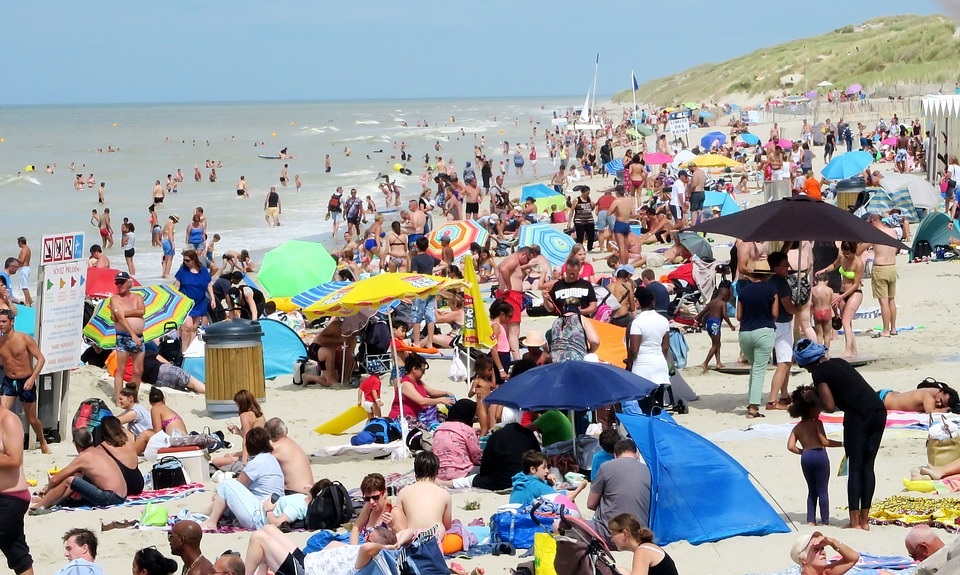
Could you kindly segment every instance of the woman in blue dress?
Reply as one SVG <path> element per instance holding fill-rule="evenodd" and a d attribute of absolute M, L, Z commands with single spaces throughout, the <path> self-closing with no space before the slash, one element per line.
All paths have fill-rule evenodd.
<path fill-rule="evenodd" d="M 196 337 L 197 329 L 201 324 L 206 325 L 208 321 L 208 310 L 215 300 L 212 287 L 212 281 L 209 271 L 200 263 L 197 251 L 192 249 L 183 251 L 183 263 L 176 273 L 174 287 L 193 301 L 193 306 L 180 329 L 180 333 L 182 349 L 184 353 Z"/>

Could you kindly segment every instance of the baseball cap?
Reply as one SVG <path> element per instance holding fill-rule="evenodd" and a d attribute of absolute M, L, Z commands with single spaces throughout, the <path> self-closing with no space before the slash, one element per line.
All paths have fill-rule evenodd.
<path fill-rule="evenodd" d="M 816 531 L 809 534 L 803 534 L 799 536 L 791 548 L 790 553 L 791 558 L 795 563 L 799 565 L 801 564 L 801 560 L 804 556 L 811 541 L 815 537 L 821 537 L 823 533 Z"/>
<path fill-rule="evenodd" d="M 116 274 L 114 282 L 117 284 L 124 283 L 132 279 L 129 273 L 124 271 L 121 271 Z"/>
<path fill-rule="evenodd" d="M 682 169 L 678 171 L 678 177 L 683 176 L 690 176 L 690 174 L 689 170 L 685 169 Z"/>

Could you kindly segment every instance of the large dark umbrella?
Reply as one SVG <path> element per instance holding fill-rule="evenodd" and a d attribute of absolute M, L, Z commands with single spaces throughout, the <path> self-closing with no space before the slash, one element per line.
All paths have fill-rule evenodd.
<path fill-rule="evenodd" d="M 850 241 L 891 246 L 899 249 L 910 250 L 907 246 L 861 219 L 846 211 L 824 202 L 812 200 L 804 196 L 787 198 L 757 206 L 737 213 L 708 220 L 688 229 L 689 232 L 722 234 L 748 241 Z"/>
<path fill-rule="evenodd" d="M 679 235 L 679 243 L 687 249 L 692 254 L 702 258 L 713 258 L 713 250 L 708 240 L 702 236 L 698 234 L 690 232 L 681 232 Z"/>
<path fill-rule="evenodd" d="M 567 361 L 534 368 L 506 382 L 484 399 L 485 403 L 502 405 L 515 409 L 533 411 L 544 411 L 552 409 L 586 411 L 617 403 L 645 398 L 657 388 L 655 384 L 624 369 L 606 364 L 577 361 Z"/>

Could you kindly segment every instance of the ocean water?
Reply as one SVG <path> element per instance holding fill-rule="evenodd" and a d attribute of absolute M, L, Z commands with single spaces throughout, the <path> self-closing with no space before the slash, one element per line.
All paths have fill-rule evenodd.
<path fill-rule="evenodd" d="M 151 247 L 147 208 L 152 202 L 153 182 L 181 169 L 185 177 L 177 195 L 168 194 L 159 214 L 162 223 L 172 214 L 180 215 L 176 238 L 178 251 L 185 245 L 185 228 L 196 206 L 203 206 L 208 219 L 208 232 L 222 235 L 218 250 L 264 250 L 293 238 L 330 234 L 331 223 L 323 221 L 329 196 L 338 185 L 357 188 L 360 197 L 370 194 L 380 209 L 385 205 L 377 184 L 377 174 L 389 174 L 403 186 L 405 198 L 419 194 L 425 154 L 436 157 L 435 144 L 439 141 L 445 161 L 452 158 L 459 173 L 484 137 L 486 155 L 494 160 L 494 174 L 501 159 L 508 168 L 507 186 L 515 192 L 533 177 L 527 161 L 525 178 L 515 177 L 511 158 L 502 154 L 502 142 L 529 144 L 536 126 L 540 180 L 552 174 L 542 136 L 555 112 L 576 107 L 578 98 L 551 97 L 526 99 L 432 100 L 292 103 L 253 103 L 0 107 L 0 197 L 5 215 L 0 230 L 0 258 L 18 254 L 16 238 L 25 235 L 39 265 L 39 238 L 45 234 L 85 231 L 87 247 L 101 238 L 90 222 L 91 209 L 103 210 L 96 200 L 99 182 L 106 182 L 106 207 L 110 207 L 116 245 L 105 252 L 114 267 L 125 269 L 120 244 L 119 226 L 125 216 L 136 225 L 137 276 L 144 281 L 160 278 L 161 250 Z M 277 186 L 283 209 L 280 228 L 268 228 L 263 217 L 263 201 L 271 185 Z M 399 162 L 401 141 L 414 158 L 407 162 L 411 177 L 394 172 L 393 165 Z M 75 173 L 94 174 L 98 185 L 77 192 L 73 186 Z M 263 160 L 257 154 L 274 155 L 285 146 L 295 160 Z M 216 183 L 208 182 L 207 159 L 221 162 Z M 238 199 L 235 188 L 240 175 L 245 176 L 250 199 Z M 283 163 L 288 163 L 290 182 L 284 189 L 278 182 Z M 332 173 L 324 174 L 324 155 L 331 155 Z M 298 174 L 303 185 L 299 195 L 292 182 Z M 199 166 L 203 179 L 194 183 L 194 166 Z M 53 175 L 44 172 L 46 165 L 56 166 Z M 343 242 L 323 239 L 330 248 Z M 23 171 L 28 164 L 37 167 L 33 173 Z M 417 120 L 429 125 L 417 128 Z"/>

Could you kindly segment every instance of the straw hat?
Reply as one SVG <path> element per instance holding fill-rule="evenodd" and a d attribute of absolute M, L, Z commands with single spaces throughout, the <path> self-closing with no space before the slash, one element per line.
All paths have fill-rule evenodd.
<path fill-rule="evenodd" d="M 768 262 L 766 259 L 762 259 L 755 262 L 750 267 L 750 275 L 772 275 L 773 271 L 771 270 Z"/>
<path fill-rule="evenodd" d="M 539 347 L 547 344 L 541 332 L 533 330 L 529 330 L 525 336 L 520 338 L 519 340 L 521 344 L 528 348 L 533 347 Z"/>

